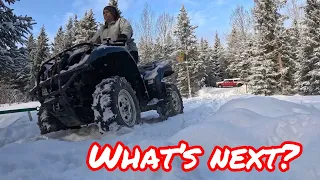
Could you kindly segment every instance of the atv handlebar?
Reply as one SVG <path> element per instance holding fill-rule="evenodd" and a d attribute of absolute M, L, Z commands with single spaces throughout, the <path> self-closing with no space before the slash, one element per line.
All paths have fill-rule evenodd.
<path fill-rule="evenodd" d="M 111 38 L 102 39 L 107 42 L 103 44 L 105 45 L 110 46 L 125 46 L 127 41 L 127 38 L 119 38 L 111 43 L 110 40 L 111 42 Z"/>
<path fill-rule="evenodd" d="M 85 46 L 89 46 L 91 50 L 92 49 L 101 45 L 102 45 L 102 44 L 99 44 L 91 42 L 83 42 L 85 43 L 80 43 L 66 49 L 62 52 L 59 53 L 53 57 L 43 62 L 44 63 L 46 63 L 54 59 L 59 56 L 63 55 L 66 52 L 71 51 L 78 47 Z M 103 39 L 107 41 L 107 43 L 102 43 L 104 44 L 103 45 L 112 46 L 125 46 L 128 39 L 126 38 L 118 38 L 115 42 L 114 40 L 112 44 L 110 41 L 111 41 L 111 38 L 106 38 L 108 39 Z"/>

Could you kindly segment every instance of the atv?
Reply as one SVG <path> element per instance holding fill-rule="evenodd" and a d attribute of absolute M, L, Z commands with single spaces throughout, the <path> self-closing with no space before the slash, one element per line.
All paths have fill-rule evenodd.
<path fill-rule="evenodd" d="M 46 61 L 41 66 L 36 78 L 36 85 L 30 92 L 41 104 L 38 114 L 38 124 L 41 135 L 62 130 L 73 129 L 92 124 L 96 124 L 102 134 L 110 131 L 111 125 L 116 123 L 118 127 L 127 127 L 131 128 L 142 123 L 141 113 L 155 109 L 158 113 L 160 122 L 168 118 L 183 113 L 183 102 L 179 91 L 176 85 L 164 82 L 164 78 L 171 76 L 174 72 L 171 67 L 170 63 L 164 61 L 151 63 L 138 66 L 136 62 L 129 52 L 124 48 L 126 40 L 121 40 L 110 43 L 109 38 L 106 44 L 85 43 L 81 43 L 67 49 Z"/>

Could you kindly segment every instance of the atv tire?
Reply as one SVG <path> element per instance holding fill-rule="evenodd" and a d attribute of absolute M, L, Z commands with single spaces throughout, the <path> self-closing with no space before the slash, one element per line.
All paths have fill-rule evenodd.
<path fill-rule="evenodd" d="M 59 121 L 52 115 L 46 110 L 42 107 L 40 107 L 38 114 L 38 123 L 37 123 L 39 127 L 41 135 L 44 135 L 53 132 L 61 131 L 62 130 L 66 130 L 67 128 L 66 126 Z"/>
<path fill-rule="evenodd" d="M 175 116 L 184 112 L 184 108 L 182 98 L 180 92 L 175 84 L 166 84 L 166 91 L 167 93 L 163 105 L 157 109 L 157 111 L 159 115 L 161 120 L 165 120 L 170 117 Z"/>
<path fill-rule="evenodd" d="M 130 127 L 130 128 L 137 124 L 141 124 L 141 111 L 138 100 L 135 93 L 130 84 L 124 77 L 115 76 L 110 78 L 105 79 L 100 83 L 96 86 L 96 90 L 93 94 L 93 102 L 92 109 L 94 112 L 95 122 L 98 126 L 99 130 L 102 134 L 110 130 L 109 126 L 115 122 L 121 126 Z"/>

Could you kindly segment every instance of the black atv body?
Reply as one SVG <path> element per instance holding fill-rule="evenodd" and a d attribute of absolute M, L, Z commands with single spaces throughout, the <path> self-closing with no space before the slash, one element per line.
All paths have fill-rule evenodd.
<path fill-rule="evenodd" d="M 121 125 L 131 127 L 135 124 L 141 123 L 140 117 L 140 113 L 151 110 L 157 110 L 161 117 L 165 119 L 169 117 L 183 112 L 182 100 L 180 94 L 175 85 L 164 83 L 162 79 L 173 74 L 174 72 L 169 64 L 164 62 L 154 63 L 138 66 L 128 51 L 121 45 L 108 44 L 106 45 L 87 43 L 82 43 L 65 50 L 54 57 L 43 63 L 37 77 L 36 85 L 31 91 L 32 95 L 37 98 L 41 105 L 38 123 L 42 134 L 67 129 L 77 128 L 83 125 L 94 123 L 98 124 L 102 132 L 108 131 L 110 124 L 115 122 Z M 174 91 L 178 98 L 180 107 L 176 112 L 172 112 L 172 91 Z M 129 119 L 129 111 L 135 113 L 134 124 L 126 123 L 125 118 Z M 124 102 L 129 99 L 132 105 L 129 107 L 130 104 Z M 119 99 L 122 92 L 122 101 Z M 108 115 L 107 109 L 112 114 Z"/>

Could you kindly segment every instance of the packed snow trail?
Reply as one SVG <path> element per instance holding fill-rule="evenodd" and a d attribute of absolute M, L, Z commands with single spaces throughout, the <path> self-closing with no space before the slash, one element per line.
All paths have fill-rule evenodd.
<path fill-rule="evenodd" d="M 124 128 L 117 132 L 101 136 L 95 126 L 85 127 L 80 130 L 64 131 L 50 134 L 46 136 L 41 136 L 36 123 L 36 114 L 32 113 L 34 121 L 29 121 L 26 113 L 22 113 L 0 116 L 0 179 L 9 180 L 22 179 L 26 180 L 49 179 L 127 179 L 173 180 L 188 179 L 209 179 L 220 180 L 237 179 L 241 180 L 256 179 L 262 180 L 267 179 L 305 179 L 312 180 L 320 179 L 320 155 L 319 151 L 320 145 L 319 136 L 320 122 L 320 97 L 303 97 L 299 96 L 287 97 L 283 96 L 265 97 L 246 95 L 243 88 L 231 88 L 223 89 L 205 88 L 200 91 L 198 96 L 190 99 L 184 99 L 185 113 L 171 118 L 164 122 L 152 124 L 145 123 L 132 129 Z M 147 149 L 150 145 L 159 146 L 177 145 L 180 140 L 185 140 L 191 145 L 201 145 L 206 153 L 200 159 L 200 166 L 190 173 L 186 173 L 181 170 L 182 159 L 176 157 L 172 164 L 172 171 L 167 173 L 160 170 L 155 173 L 149 170 L 145 172 L 122 172 L 118 170 L 111 172 L 103 170 L 91 173 L 86 164 L 86 156 L 91 143 L 96 141 L 102 145 L 107 143 L 114 146 L 119 140 L 131 148 L 137 144 L 143 149 Z M 227 145 L 231 147 L 246 145 L 257 147 L 271 145 L 279 145 L 286 140 L 291 140 L 302 143 L 304 150 L 302 156 L 292 162 L 290 170 L 285 174 L 278 171 L 271 173 L 264 171 L 260 173 L 254 170 L 250 173 L 215 172 L 210 172 L 206 164 L 214 145 L 222 146 Z M 154 116 L 153 112 L 143 113 L 143 118 L 150 118 Z"/>

